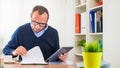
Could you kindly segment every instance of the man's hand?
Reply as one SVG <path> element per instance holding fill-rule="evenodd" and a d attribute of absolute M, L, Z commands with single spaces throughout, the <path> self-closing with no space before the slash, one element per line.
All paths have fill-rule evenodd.
<path fill-rule="evenodd" d="M 22 55 L 20 56 L 27 54 L 27 50 L 22 46 L 17 47 L 19 48 L 15 48 L 17 49 L 12 52 L 13 56 Z"/>
<path fill-rule="evenodd" d="M 65 54 L 61 54 L 59 57 L 60 60 L 64 62 L 66 61 L 68 57 L 68 53 L 63 53 Z"/>

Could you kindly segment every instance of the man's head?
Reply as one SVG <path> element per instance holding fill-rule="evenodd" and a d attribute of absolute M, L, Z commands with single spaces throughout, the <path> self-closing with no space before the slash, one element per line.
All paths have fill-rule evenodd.
<path fill-rule="evenodd" d="M 45 28 L 47 24 L 47 22 L 49 18 L 49 13 L 47 9 L 45 7 L 41 6 L 35 6 L 32 11 L 31 18 L 31 20 L 32 28 L 34 32 L 38 32 Z"/>

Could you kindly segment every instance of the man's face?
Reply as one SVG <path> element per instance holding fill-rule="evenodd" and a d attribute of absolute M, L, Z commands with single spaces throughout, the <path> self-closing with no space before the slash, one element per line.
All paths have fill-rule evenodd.
<path fill-rule="evenodd" d="M 47 24 L 47 21 L 48 17 L 47 13 L 43 13 L 42 15 L 39 15 L 38 11 L 34 11 L 36 12 L 33 12 L 31 16 L 31 20 L 32 28 L 34 32 L 38 32 L 45 28 Z"/>

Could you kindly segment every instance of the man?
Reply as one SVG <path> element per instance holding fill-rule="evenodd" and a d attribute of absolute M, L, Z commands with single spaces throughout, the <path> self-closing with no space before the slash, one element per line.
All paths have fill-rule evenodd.
<path fill-rule="evenodd" d="M 41 6 L 35 6 L 32 11 L 31 16 L 31 22 L 23 25 L 18 28 L 14 33 L 11 38 L 11 39 L 8 43 L 3 50 L 3 53 L 6 55 L 12 55 L 13 57 L 25 55 L 27 54 L 27 51 L 36 46 L 39 46 L 43 54 L 44 60 L 45 60 L 49 57 L 55 52 L 59 49 L 59 39 L 57 30 L 47 24 L 47 22 L 49 18 L 49 13 L 47 9 L 45 7 Z M 64 61 L 67 59 L 67 53 L 66 53 L 63 55 L 59 56 L 59 60 Z M 22 60 L 21 56 L 19 59 Z"/>

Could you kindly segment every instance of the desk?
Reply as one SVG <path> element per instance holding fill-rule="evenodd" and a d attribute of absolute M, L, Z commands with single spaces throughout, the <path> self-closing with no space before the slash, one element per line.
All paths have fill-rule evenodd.
<path fill-rule="evenodd" d="M 13 64 L 4 64 L 4 68 L 76 68 L 75 65 L 68 65 L 58 64 L 54 64 L 42 65 L 22 65 L 19 63 L 15 63 Z"/>

